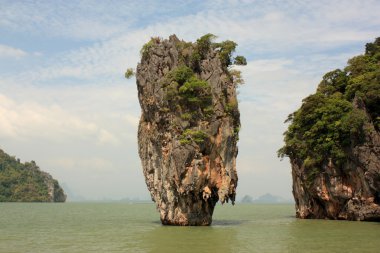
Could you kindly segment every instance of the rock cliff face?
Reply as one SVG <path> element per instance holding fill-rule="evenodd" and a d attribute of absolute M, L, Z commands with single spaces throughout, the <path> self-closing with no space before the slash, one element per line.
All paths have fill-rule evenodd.
<path fill-rule="evenodd" d="M 296 216 L 300 218 L 320 218 L 353 220 L 380 221 L 380 116 L 380 37 L 375 42 L 366 44 L 366 54 L 351 58 L 347 67 L 343 70 L 335 70 L 325 75 L 316 93 L 305 99 L 301 108 L 289 116 L 290 126 L 285 135 L 286 144 L 279 152 L 281 156 L 287 155 L 291 160 L 293 183 L 293 193 L 296 203 Z"/>
<path fill-rule="evenodd" d="M 66 196 L 63 190 L 59 185 L 57 180 L 53 179 L 51 175 L 45 172 L 41 171 L 34 161 L 31 162 L 21 163 L 20 160 L 13 157 L 0 150 L 0 202 L 65 202 Z"/>
<path fill-rule="evenodd" d="M 322 173 L 318 174 L 313 180 L 309 186 L 306 186 L 308 179 L 308 171 L 303 162 L 295 159 L 291 159 L 293 184 L 293 193 L 296 203 L 296 215 L 300 218 L 320 218 L 375 221 L 380 221 L 380 135 L 375 129 L 372 123 L 366 123 L 364 126 L 365 130 L 365 141 L 361 144 L 356 145 L 348 150 L 348 160 L 344 167 L 340 168 L 334 165 L 332 160 L 323 164 L 321 168 Z M 365 107 L 360 106 L 363 111 Z M 356 102 L 354 106 L 358 106 Z"/>
<path fill-rule="evenodd" d="M 44 184 L 45 183 L 48 190 L 48 201 L 46 202 L 65 202 L 67 197 L 64 191 L 59 184 L 58 181 L 53 178 L 49 173 L 45 172 L 39 170 L 44 180 Z"/>
<path fill-rule="evenodd" d="M 180 40 L 173 34 L 167 41 L 155 37 L 142 48 L 142 60 L 137 67 L 136 75 L 139 100 L 142 112 L 138 130 L 138 141 L 139 151 L 146 183 L 152 198 L 156 203 L 163 224 L 174 225 L 211 225 L 213 211 L 216 203 L 220 201 L 224 203 L 230 200 L 234 203 L 238 179 L 236 169 L 237 143 L 240 124 L 233 73 L 227 70 L 227 65 L 231 63 L 231 51 L 225 51 L 222 44 L 212 44 L 207 36 L 195 43 L 188 43 Z M 223 58 L 223 53 L 229 53 L 228 58 Z"/>

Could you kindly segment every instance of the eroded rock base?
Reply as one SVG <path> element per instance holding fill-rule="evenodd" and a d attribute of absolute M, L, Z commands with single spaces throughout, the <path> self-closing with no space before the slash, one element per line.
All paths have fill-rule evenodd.
<path fill-rule="evenodd" d="M 160 214 L 161 216 L 160 218 L 163 225 L 167 225 L 190 226 L 206 226 L 211 225 L 212 221 L 212 216 L 215 204 L 203 201 L 194 203 L 190 203 L 187 207 L 183 205 L 184 209 L 181 209 L 179 206 L 172 211 L 166 212 L 165 209 L 160 208 L 161 210 Z"/>

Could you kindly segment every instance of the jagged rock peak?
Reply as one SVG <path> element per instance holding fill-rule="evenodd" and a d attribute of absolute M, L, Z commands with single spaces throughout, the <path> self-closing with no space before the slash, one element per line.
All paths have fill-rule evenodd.
<path fill-rule="evenodd" d="M 343 70 L 337 69 L 326 74 L 319 85 L 316 93 L 304 99 L 301 108 L 289 116 L 288 120 L 291 124 L 285 134 L 285 146 L 279 150 L 279 156 L 289 156 L 292 168 L 293 186 L 293 193 L 296 203 L 296 215 L 300 218 L 317 218 L 380 221 L 380 77 L 380 38 L 377 38 L 374 43 L 367 43 L 365 54 L 357 56 L 349 60 L 347 67 Z"/>
<path fill-rule="evenodd" d="M 236 163 L 238 134 L 240 127 L 240 117 L 236 94 L 236 87 L 242 80 L 238 71 L 227 69 L 232 64 L 247 64 L 243 56 L 231 57 L 237 43 L 230 41 L 213 43 L 214 35 L 208 34 L 193 43 L 180 40 L 174 34 L 167 39 L 153 38 L 141 49 L 141 62 L 137 65 L 136 76 L 139 100 L 142 112 L 138 130 L 138 146 L 146 183 L 152 198 L 156 203 L 163 224 L 176 225 L 210 225 L 214 208 L 218 200 L 222 203 L 235 200 L 237 181 Z"/>

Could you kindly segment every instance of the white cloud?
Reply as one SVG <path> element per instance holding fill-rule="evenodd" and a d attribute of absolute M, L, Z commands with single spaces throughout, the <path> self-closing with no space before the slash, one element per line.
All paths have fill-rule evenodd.
<path fill-rule="evenodd" d="M 268 4 L 256 3 L 244 8 L 237 5 L 233 8 L 225 8 L 221 9 L 213 8 L 179 17 L 174 17 L 160 23 L 150 23 L 141 29 L 131 29 L 115 32 L 108 36 L 104 35 L 101 41 L 97 42 L 91 46 L 87 46 L 60 54 L 49 60 L 45 66 L 39 66 L 17 76 L 19 82 L 32 81 L 37 82 L 55 80 L 61 78 L 75 78 L 85 81 L 99 80 L 99 78 L 111 80 L 121 77 L 127 67 L 135 66 L 139 58 L 139 51 L 142 45 L 152 36 L 166 37 L 174 33 L 186 40 L 194 40 L 204 34 L 211 32 L 217 35 L 222 39 L 234 39 L 240 46 L 237 51 L 245 53 L 251 59 L 255 59 L 257 64 L 265 64 L 266 59 L 260 59 L 272 54 L 288 56 L 293 53 L 293 57 L 308 54 L 310 58 L 324 50 L 331 50 L 348 44 L 371 40 L 378 35 L 376 29 L 363 29 L 363 27 L 372 27 L 380 24 L 378 20 L 375 6 L 380 4 L 372 1 L 373 7 L 369 4 L 352 1 L 346 8 L 337 12 L 336 8 L 340 5 L 340 1 L 328 3 L 329 8 L 325 7 L 326 3 L 294 4 L 289 3 L 279 4 L 268 3 Z M 347 21 L 346 16 L 352 13 L 354 9 L 359 23 L 352 26 L 345 25 Z M 96 24 L 94 28 L 90 22 L 80 31 L 97 31 Z M 267 8 L 267 13 L 251 13 L 257 4 L 259 8 Z M 81 27 L 81 23 L 74 23 L 76 27 Z M 282 57 L 283 62 L 290 60 Z M 102 33 L 106 28 L 98 30 Z M 85 18 L 95 18 L 90 15 Z M 324 19 L 318 17 L 324 15 Z M 62 32 L 62 28 L 56 30 Z M 225 16 L 230 18 L 219 18 Z"/>
<path fill-rule="evenodd" d="M 50 173 L 61 182 L 65 182 L 71 188 L 89 198 L 111 197 L 120 198 L 127 196 L 145 196 L 146 190 L 142 180 L 137 151 L 137 125 L 139 114 L 139 108 L 136 87 L 127 83 L 108 85 L 95 84 L 72 87 L 64 85 L 45 87 L 28 84 L 20 85 L 13 83 L 0 82 L 2 89 L 0 96 L 0 147 L 10 154 L 18 157 L 23 161 L 35 160 L 41 169 Z"/>
<path fill-rule="evenodd" d="M 105 12 L 98 8 L 102 3 L 97 3 L 85 1 L 77 2 L 62 2 L 58 4 L 49 4 L 40 1 L 26 2 L 9 1 L 7 4 L 3 3 L 2 10 L 2 18 L 0 22 L 0 27 L 26 32 L 32 32 L 33 34 L 54 36 L 59 37 L 68 37 L 78 39 L 96 39 L 107 38 L 121 30 L 123 26 L 128 26 L 128 22 L 123 22 L 119 19 L 115 19 L 111 12 Z M 108 10 L 112 9 L 112 6 L 108 6 Z"/>
<path fill-rule="evenodd" d="M 48 105 L 39 104 L 37 101 L 27 100 L 19 103 L 8 97 L 0 94 L 0 139 L 18 139 L 25 140 L 33 138 L 53 140 L 58 143 L 66 140 L 69 138 L 78 138 L 84 141 L 95 139 L 100 144 L 117 144 L 118 142 L 116 137 L 108 131 L 100 127 L 95 123 L 84 119 L 78 115 L 73 114 L 56 104 Z"/>
<path fill-rule="evenodd" d="M 76 1 L 65 1 L 58 4 L 54 3 L 47 3 L 43 1 L 10 1 L 3 3 L 0 12 L 2 18 L 0 20 L 0 28 L 51 37 L 66 38 L 77 40 L 103 41 L 120 34 L 128 32 L 131 26 L 141 26 L 140 22 L 148 24 L 160 20 L 164 21 L 172 16 L 179 16 L 174 14 L 180 10 L 194 10 L 194 4 L 186 0 L 178 1 L 174 4 L 170 1 L 138 0 L 140 1 L 90 1 L 86 0 Z"/>
<path fill-rule="evenodd" d="M 293 61 L 289 59 L 265 59 L 261 60 L 256 60 L 249 62 L 248 67 L 239 67 L 242 71 L 251 73 L 252 71 L 257 72 L 261 72 L 274 71 L 279 70 L 288 65 L 292 64 Z"/>
<path fill-rule="evenodd" d="M 0 44 L 0 58 L 6 58 L 4 57 L 15 58 L 20 58 L 26 56 L 27 54 L 26 52 L 20 49 L 12 47 L 5 45 Z"/>
<path fill-rule="evenodd" d="M 56 159 L 47 159 L 46 163 L 51 167 L 56 167 L 65 168 L 66 172 L 74 170 L 77 171 L 79 170 L 83 172 L 84 171 L 88 173 L 94 173 L 98 172 L 103 173 L 108 173 L 115 170 L 113 162 L 109 160 L 102 158 L 97 157 L 83 158 L 71 158 L 67 157 L 65 158 L 61 157 Z"/>
<path fill-rule="evenodd" d="M 1 144 L 18 156 L 38 160 L 41 165 L 87 196 L 119 195 L 130 193 L 146 193 L 137 152 L 137 128 L 140 112 L 136 88 L 132 80 L 124 80 L 123 73 L 127 67 L 134 67 L 138 61 L 140 47 L 152 36 L 167 37 L 175 32 L 181 39 L 193 41 L 204 34 L 211 32 L 219 36 L 220 40 L 231 39 L 239 43 L 238 52 L 248 57 L 248 66 L 241 68 L 246 82 L 240 89 L 242 130 L 239 145 L 238 169 L 240 177 L 238 194 L 256 194 L 270 192 L 289 196 L 291 181 L 289 164 L 276 159 L 276 151 L 282 144 L 282 133 L 286 127 L 283 123 L 287 115 L 300 105 L 303 98 L 314 91 L 323 73 L 343 66 L 349 57 L 362 52 L 364 44 L 379 36 L 380 20 L 378 16 L 380 1 L 267 1 L 231 0 L 198 2 L 178 1 L 175 5 L 169 1 L 135 1 L 111 3 L 82 1 L 77 4 L 66 2 L 56 6 L 40 2 L 8 2 L 1 11 L 0 29 L 41 37 L 59 44 L 60 40 L 78 43 L 81 47 L 49 54 L 49 49 L 27 65 L 27 70 L 14 68 L 16 75 L 0 72 L 0 136 Z M 31 58 L 22 50 L 5 46 L 8 53 L 21 60 Z"/>

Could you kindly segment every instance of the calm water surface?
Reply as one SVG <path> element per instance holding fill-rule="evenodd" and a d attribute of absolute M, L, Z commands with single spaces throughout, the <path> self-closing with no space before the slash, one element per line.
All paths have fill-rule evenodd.
<path fill-rule="evenodd" d="M 294 218 L 294 205 L 254 205 L 244 204 L 217 206 L 214 215 L 213 225 L 209 227 L 168 227 L 160 225 L 158 215 L 153 204 L 76 203 L 54 204 L 0 203 L 0 252 L 8 253 L 17 252 L 165 252 L 307 252 L 380 252 L 380 223 L 370 223 L 339 221 L 315 220 L 299 220 Z"/>

